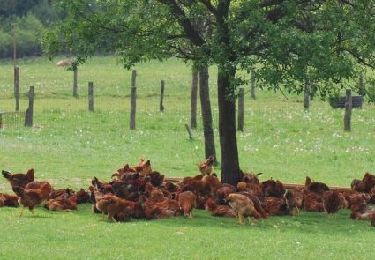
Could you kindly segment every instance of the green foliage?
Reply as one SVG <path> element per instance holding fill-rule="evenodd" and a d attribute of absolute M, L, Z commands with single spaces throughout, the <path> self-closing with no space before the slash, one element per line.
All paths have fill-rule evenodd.
<path fill-rule="evenodd" d="M 30 56 L 39 56 L 41 53 L 41 37 L 45 29 L 42 23 L 32 14 L 25 15 L 26 16 L 9 20 L 5 23 L 5 26 L 0 31 L 0 57 L 12 57 L 13 51 L 13 34 L 11 30 L 11 24 L 15 24 L 16 38 L 17 57 Z"/>
<path fill-rule="evenodd" d="M 2 0 L 0 3 L 0 17 L 19 16 L 19 17 L 23 16 L 33 7 L 41 2 L 41 0 Z"/>
<path fill-rule="evenodd" d="M 58 2 L 57 7 L 67 11 L 67 18 L 47 34 L 43 40 L 46 53 L 51 56 L 68 47 L 73 55 L 81 56 L 83 63 L 88 56 L 94 55 L 96 50 L 104 46 L 108 50 L 112 50 L 119 54 L 124 65 L 128 69 L 136 63 L 152 59 L 164 59 L 171 56 L 176 56 L 195 63 L 206 63 L 218 65 L 220 70 L 230 74 L 238 67 L 248 70 L 256 66 L 259 70 L 258 75 L 274 89 L 285 87 L 290 92 L 301 93 L 301 84 L 306 77 L 312 82 L 317 82 L 315 89 L 322 97 L 340 87 L 339 83 L 354 76 L 359 63 L 369 65 L 374 64 L 374 54 L 375 44 L 373 39 L 375 10 L 369 1 L 361 0 L 354 3 L 332 2 L 333 1 L 304 3 L 285 1 L 275 3 L 255 0 L 230 2 L 226 7 L 227 1 L 192 1 L 184 2 L 172 0 L 148 1 L 111 1 L 75 0 Z M 227 94 L 234 95 L 236 87 L 244 80 L 232 78 Z"/>

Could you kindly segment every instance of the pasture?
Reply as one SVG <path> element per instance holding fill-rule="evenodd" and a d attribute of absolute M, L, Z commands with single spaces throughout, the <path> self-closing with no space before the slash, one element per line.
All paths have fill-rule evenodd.
<path fill-rule="evenodd" d="M 184 124 L 190 122 L 190 87 L 191 73 L 188 66 L 174 59 L 161 63 L 155 61 L 137 66 L 137 103 L 136 130 L 129 130 L 130 106 L 130 72 L 124 70 L 113 57 L 96 57 L 79 68 L 79 99 L 72 98 L 72 72 L 56 67 L 54 63 L 42 58 L 20 60 L 21 92 L 25 94 L 29 85 L 35 86 L 35 105 L 34 126 L 31 130 L 23 127 L 6 127 L 0 131 L 0 168 L 22 173 L 34 166 L 37 180 L 48 180 L 57 188 L 87 188 L 93 175 L 106 181 L 120 167 L 128 162 L 135 164 L 141 156 L 150 159 L 154 169 L 168 176 L 191 176 L 197 174 L 197 162 L 204 158 L 204 145 L 201 118 L 198 116 L 198 129 L 193 131 L 194 140 L 189 140 Z M 18 218 L 18 209 L 0 208 L 0 227 L 3 234 L 0 239 L 0 258 L 54 258 L 58 259 L 107 258 L 168 258 L 223 259 L 245 257 L 273 259 L 307 258 L 368 259 L 373 257 L 372 245 L 374 231 L 367 222 L 349 220 L 349 211 L 342 211 L 333 219 L 322 213 L 304 213 L 297 217 L 272 217 L 253 226 L 238 226 L 233 219 L 214 218 L 204 211 L 194 211 L 192 220 L 182 218 L 152 221 L 134 221 L 118 224 L 103 221 L 99 215 L 93 215 L 89 205 L 84 205 L 77 212 L 65 213 L 53 213 L 38 208 L 34 217 L 28 211 L 22 219 Z M 315 180 L 338 186 L 348 187 L 353 178 L 361 178 L 365 171 L 375 172 L 375 107 L 366 103 L 362 109 L 353 110 L 352 133 L 343 132 L 343 110 L 334 110 L 325 102 L 314 99 L 310 111 L 303 112 L 303 96 L 289 95 L 287 99 L 279 93 L 257 90 L 257 100 L 250 100 L 249 86 L 245 98 L 245 130 L 237 134 L 240 165 L 244 171 L 262 172 L 261 180 L 272 178 L 286 182 L 303 183 L 306 175 Z M 14 111 L 12 62 L 0 61 L 0 111 Z M 216 95 L 216 69 L 211 67 L 209 81 L 214 123 L 216 147 L 219 161 L 218 114 Z M 93 81 L 95 85 L 95 113 L 87 112 L 87 81 Z M 165 84 L 164 113 L 159 112 L 160 82 L 163 78 Z M 1 177 L 0 182 L 0 192 L 10 192 L 10 185 Z M 27 98 L 21 95 L 21 110 L 26 109 Z"/>

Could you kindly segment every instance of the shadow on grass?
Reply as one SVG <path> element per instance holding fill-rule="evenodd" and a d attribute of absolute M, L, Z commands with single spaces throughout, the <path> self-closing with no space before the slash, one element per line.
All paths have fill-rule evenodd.
<path fill-rule="evenodd" d="M 329 216 L 325 213 L 303 212 L 298 216 L 272 216 L 267 219 L 258 221 L 256 224 L 251 224 L 247 222 L 243 225 L 238 224 L 236 219 L 232 218 L 213 217 L 203 210 L 196 210 L 193 214 L 193 219 L 187 219 L 183 217 L 179 217 L 172 219 L 155 220 L 155 225 L 175 227 L 187 226 L 207 229 L 211 228 L 240 229 L 249 229 L 269 231 L 274 230 L 280 232 L 294 232 L 310 234 L 324 234 L 328 235 L 337 234 L 350 237 L 354 235 L 360 235 L 364 232 L 371 232 L 375 231 L 375 228 L 370 227 L 369 221 L 359 221 L 350 219 L 348 210 L 341 211 L 333 216 Z"/>

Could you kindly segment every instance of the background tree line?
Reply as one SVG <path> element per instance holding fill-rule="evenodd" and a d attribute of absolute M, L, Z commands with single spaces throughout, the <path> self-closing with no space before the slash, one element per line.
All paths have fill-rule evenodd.
<path fill-rule="evenodd" d="M 49 0 L 2 0 L 0 3 L 0 58 L 8 58 L 13 56 L 13 31 L 14 29 L 17 45 L 17 57 L 32 56 L 38 56 L 42 54 L 41 42 L 41 38 L 45 30 L 55 21 L 63 18 L 63 13 L 60 12 L 52 6 Z"/>

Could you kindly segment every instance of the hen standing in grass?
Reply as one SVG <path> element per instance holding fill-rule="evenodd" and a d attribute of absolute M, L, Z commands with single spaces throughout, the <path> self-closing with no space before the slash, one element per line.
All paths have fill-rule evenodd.
<path fill-rule="evenodd" d="M 11 174 L 10 172 L 3 170 L 2 171 L 3 176 L 10 182 L 11 186 L 13 191 L 18 195 L 15 190 L 14 188 L 17 187 L 25 188 L 26 184 L 34 181 L 34 169 L 29 169 L 26 174 Z"/>
<path fill-rule="evenodd" d="M 45 183 L 39 188 L 41 189 L 26 189 L 19 187 L 14 187 L 15 191 L 15 192 L 20 198 L 19 197 L 19 202 L 22 206 L 20 213 L 20 218 L 23 214 L 24 208 L 28 207 L 31 212 L 34 213 L 33 211 L 35 207 L 36 206 L 41 204 L 48 196 L 50 192 L 50 187 L 49 183 Z"/>

